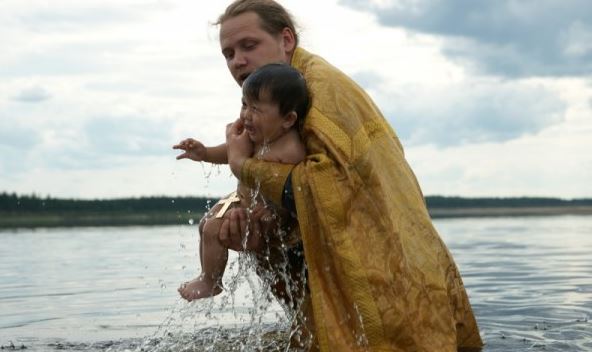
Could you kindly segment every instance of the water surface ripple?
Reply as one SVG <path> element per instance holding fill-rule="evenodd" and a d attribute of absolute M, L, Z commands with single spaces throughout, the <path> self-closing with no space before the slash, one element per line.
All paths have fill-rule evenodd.
<path fill-rule="evenodd" d="M 434 223 L 451 250 L 460 268 L 486 344 L 484 351 L 592 351 L 592 260 L 592 217 L 580 216 L 558 216 L 554 217 L 541 217 L 440 219 Z"/>
<path fill-rule="evenodd" d="M 287 319 L 277 303 L 271 303 L 266 295 L 257 295 L 260 290 L 253 273 L 235 276 L 244 267 L 235 265 L 224 279 L 239 281 L 233 295 L 223 294 L 210 302 L 186 303 L 177 298 L 176 287 L 197 273 L 196 226 L 177 226 L 83 228 L 0 231 L 0 347 L 7 349 L 25 347 L 29 350 L 122 350 L 140 348 L 157 350 L 158 342 L 170 338 L 167 350 L 180 351 L 189 344 L 197 350 L 225 351 L 231 349 L 249 351 L 249 342 L 255 333 L 264 336 L 257 348 L 270 351 L 280 350 L 286 345 L 277 341 L 287 338 L 283 332 Z M 461 271 L 486 344 L 484 352 L 511 351 L 592 351 L 592 216 L 554 216 L 550 217 L 477 218 L 437 219 L 434 223 L 453 254 Z M 254 314 L 258 316 L 256 332 L 252 327 Z"/>

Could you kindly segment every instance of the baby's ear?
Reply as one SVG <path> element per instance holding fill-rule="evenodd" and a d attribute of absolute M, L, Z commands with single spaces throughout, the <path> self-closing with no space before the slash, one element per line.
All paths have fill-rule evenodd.
<path fill-rule="evenodd" d="M 298 117 L 296 112 L 294 111 L 292 111 L 290 112 L 284 116 L 284 122 L 282 123 L 282 127 L 287 130 L 291 128 L 296 124 Z"/>

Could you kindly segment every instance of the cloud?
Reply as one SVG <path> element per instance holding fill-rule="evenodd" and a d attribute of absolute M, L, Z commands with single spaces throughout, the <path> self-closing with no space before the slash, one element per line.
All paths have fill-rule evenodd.
<path fill-rule="evenodd" d="M 83 141 L 86 146 L 82 151 L 91 154 L 105 162 L 111 160 L 115 157 L 133 158 L 165 155 L 170 153 L 170 141 L 172 141 L 172 126 L 168 121 L 162 120 L 154 120 L 133 116 L 109 116 L 93 118 L 86 122 L 83 127 L 82 134 L 85 140 Z"/>
<path fill-rule="evenodd" d="M 533 83 L 499 82 L 495 80 L 479 80 L 475 79 L 438 87 L 411 85 L 398 87 L 392 91 L 381 90 L 376 93 L 376 100 L 387 118 L 406 145 L 425 145 L 429 144 L 444 147 L 490 142 L 505 142 L 522 136 L 535 134 L 550 126 L 560 123 L 565 119 L 566 105 L 556 94 L 543 86 Z"/>
<path fill-rule="evenodd" d="M 62 122 L 49 122 L 44 125 L 42 132 L 24 127 L 3 128 L 0 132 L 0 150 L 2 154 L 1 166 L 18 176 L 37 169 L 56 170 L 67 172 L 78 170 L 99 170 L 122 167 L 153 158 L 169 157 L 175 159 L 171 147 L 173 142 L 172 127 L 168 121 L 130 116 L 109 116 L 107 117 L 96 117 L 84 122 L 80 126 L 66 125 Z"/>
<path fill-rule="evenodd" d="M 380 85 L 384 83 L 384 78 L 377 73 L 370 70 L 365 71 L 359 71 L 353 74 L 351 78 L 361 86 L 368 90 L 372 90 L 377 89 Z"/>
<path fill-rule="evenodd" d="M 469 64 L 474 68 L 492 74 L 513 77 L 591 75 L 592 71 L 592 8 L 588 0 L 539 0 L 535 1 L 489 0 L 478 1 L 466 0 L 396 0 L 385 2 L 370 2 L 359 0 L 341 0 L 340 3 L 346 6 L 374 13 L 382 25 L 405 28 L 409 30 L 444 37 L 445 41 L 443 51 L 448 57 Z"/>
<path fill-rule="evenodd" d="M 51 98 L 50 93 L 42 87 L 38 86 L 27 88 L 20 91 L 17 95 L 13 97 L 13 100 L 23 102 L 31 103 L 35 103 L 42 102 Z"/>
<path fill-rule="evenodd" d="M 17 150 L 25 151 L 29 150 L 39 144 L 40 140 L 39 132 L 33 127 L 27 126 L 20 122 L 19 119 L 12 116 L 6 112 L 0 111 L 0 146 L 1 146 Z"/>
<path fill-rule="evenodd" d="M 33 6 L 29 0 L 25 6 L 13 5 L 12 11 L 12 21 L 16 22 L 32 31 L 45 33 L 50 32 L 65 32 L 103 26 L 109 26 L 121 23 L 138 22 L 148 15 L 171 9 L 173 7 L 166 1 L 129 2 L 124 5 L 114 2 L 110 4 L 103 1 L 92 0 L 83 2 L 77 1 L 62 0 L 54 1 L 50 4 L 44 1 L 33 1 Z"/>
<path fill-rule="evenodd" d="M 504 143 L 485 143 L 459 147 L 445 148 L 438 148 L 434 146 L 423 146 L 406 148 L 406 155 L 420 181 L 425 194 L 463 195 L 468 196 L 525 196 L 523 195 L 554 197 L 579 198 L 592 196 L 592 189 L 588 181 L 592 176 L 592 156 L 589 152 L 592 148 L 592 141 L 589 130 L 592 125 L 590 121 L 579 120 L 575 124 L 565 123 L 553 126 L 534 136 L 526 136 Z M 575 127 L 579 131 L 575 133 L 571 130 Z"/>
<path fill-rule="evenodd" d="M 27 161 L 33 150 L 39 146 L 41 141 L 40 134 L 34 129 L 30 127 L 24 126 L 16 119 L 0 112 L 0 173 L 1 179 L 5 181 L 10 178 L 16 179 L 28 169 L 35 166 L 28 163 Z"/>
<path fill-rule="evenodd" d="M 115 60 L 123 54 L 116 55 L 111 53 L 120 53 L 133 44 L 129 42 L 122 41 L 109 43 L 105 42 L 70 43 L 66 45 L 56 45 L 42 49 L 37 48 L 31 51 L 24 50 L 13 56 L 12 60 L 5 60 L 0 68 L 0 76 L 10 78 L 51 76 L 58 77 L 67 75 L 72 76 L 88 74 L 104 73 L 119 63 Z"/>

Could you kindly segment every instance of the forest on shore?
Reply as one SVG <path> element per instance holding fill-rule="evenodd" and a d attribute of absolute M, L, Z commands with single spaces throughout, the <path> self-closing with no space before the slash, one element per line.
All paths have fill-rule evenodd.
<path fill-rule="evenodd" d="M 203 197 L 172 197 L 168 196 L 109 199 L 72 199 L 45 197 L 3 192 L 0 196 L 0 228 L 54 226 L 104 226 L 133 225 L 153 225 L 197 223 L 206 210 L 213 206 L 218 199 Z M 518 197 L 504 198 L 486 197 L 476 198 L 437 196 L 427 196 L 425 200 L 432 217 L 495 216 L 515 216 L 569 214 L 592 214 L 592 198 L 570 199 L 535 197 Z"/>

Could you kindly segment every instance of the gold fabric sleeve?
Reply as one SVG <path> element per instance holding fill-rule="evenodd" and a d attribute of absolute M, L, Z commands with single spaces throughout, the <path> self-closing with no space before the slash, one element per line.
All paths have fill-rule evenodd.
<path fill-rule="evenodd" d="M 252 189 L 258 190 L 268 200 L 280 207 L 282 206 L 282 198 L 284 186 L 288 176 L 295 165 L 270 162 L 250 158 L 245 161 L 241 169 L 241 182 Z"/>

